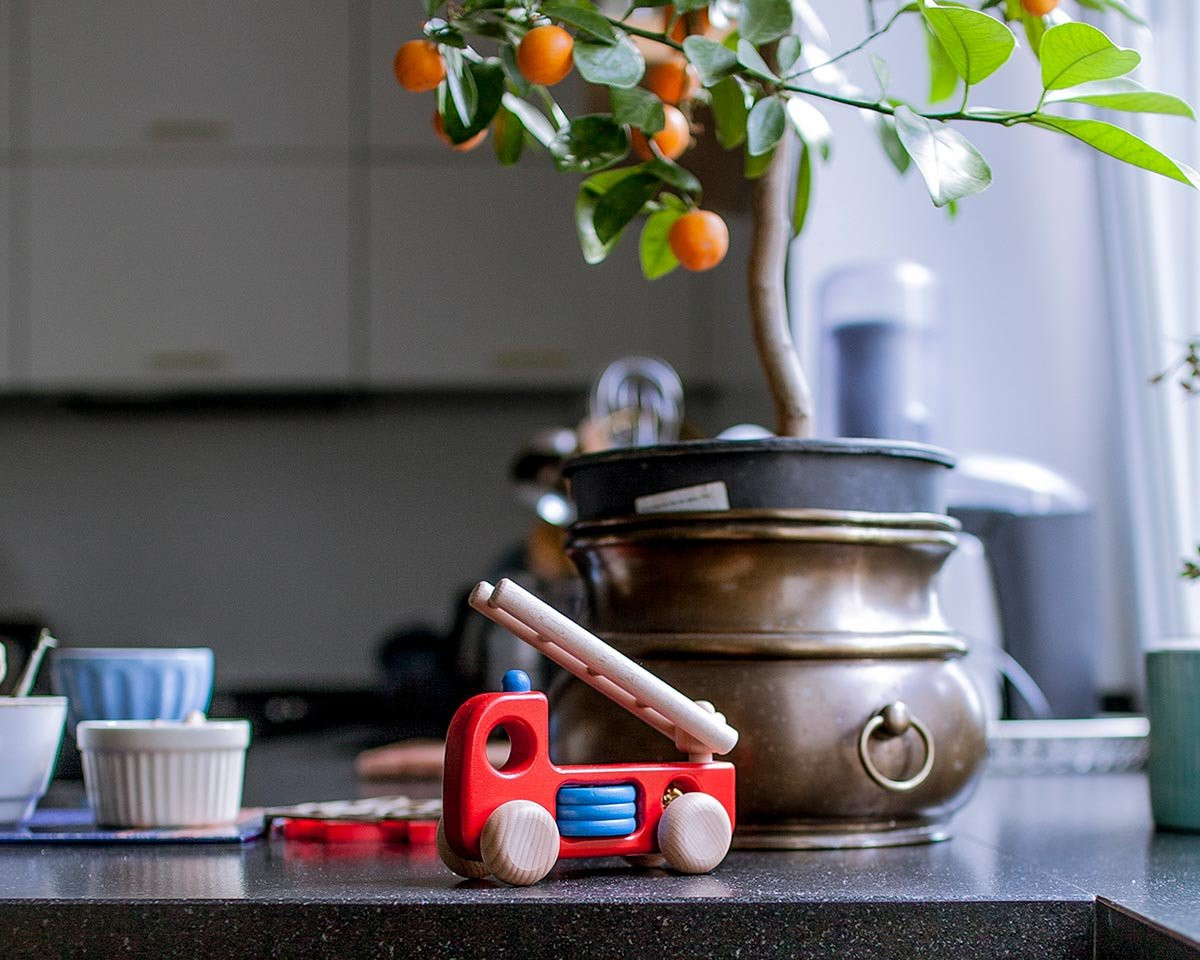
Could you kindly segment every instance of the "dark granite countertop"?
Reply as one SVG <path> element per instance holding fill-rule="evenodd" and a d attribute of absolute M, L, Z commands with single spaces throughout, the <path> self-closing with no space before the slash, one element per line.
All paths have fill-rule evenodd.
<path fill-rule="evenodd" d="M 1064 777 L 989 777 L 956 822 L 956 838 L 944 844 L 863 851 L 771 853 L 734 852 L 712 876 L 684 877 L 628 867 L 619 861 L 574 861 L 561 865 L 539 886 L 519 889 L 457 878 L 445 871 L 431 848 L 371 848 L 259 842 L 242 847 L 97 847 L 10 846 L 0 849 L 0 940 L 10 956 L 517 957 L 601 956 L 906 958 L 1200 958 L 1200 835 L 1156 834 L 1151 827 L 1145 779 L 1137 774 Z M 267 741 L 252 748 L 245 797 L 252 804 L 352 796 L 365 790 L 354 782 L 347 741 Z M 71 797 L 71 786 L 55 788 L 59 799 Z M 366 792 L 396 792 L 385 785 Z"/>

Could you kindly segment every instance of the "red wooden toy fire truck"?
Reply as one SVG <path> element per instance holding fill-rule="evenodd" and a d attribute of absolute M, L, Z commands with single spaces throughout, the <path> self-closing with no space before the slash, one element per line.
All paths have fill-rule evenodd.
<path fill-rule="evenodd" d="M 496 586 L 481 582 L 470 597 L 472 606 L 671 739 L 689 760 L 670 763 L 559 766 L 548 755 L 548 708 L 545 694 L 531 690 L 528 677 L 521 670 L 506 673 L 503 692 L 479 694 L 462 705 L 451 722 L 447 738 L 443 790 L 443 818 L 438 829 L 438 848 L 445 865 L 464 878 L 492 875 L 510 884 L 529 885 L 543 878 L 559 858 L 627 856 L 639 863 L 659 862 L 685 873 L 707 873 L 723 860 L 729 848 L 735 817 L 735 772 L 733 764 L 712 759 L 733 749 L 739 735 L 709 703 L 691 700 L 511 581 L 503 580 Z M 509 758 L 498 769 L 487 759 L 487 739 L 502 728 L 511 742 Z"/>

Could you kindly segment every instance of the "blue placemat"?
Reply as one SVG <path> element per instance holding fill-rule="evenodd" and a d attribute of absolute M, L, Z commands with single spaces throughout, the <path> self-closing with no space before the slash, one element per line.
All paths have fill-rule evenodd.
<path fill-rule="evenodd" d="M 0 844 L 15 843 L 202 843 L 244 843 L 261 836 L 264 830 L 263 811 L 258 808 L 243 809 L 237 821 L 231 824 L 206 827 L 121 829 L 103 828 L 96 825 L 90 809 L 50 809 L 39 809 L 29 821 L 17 827 L 0 826 Z"/>

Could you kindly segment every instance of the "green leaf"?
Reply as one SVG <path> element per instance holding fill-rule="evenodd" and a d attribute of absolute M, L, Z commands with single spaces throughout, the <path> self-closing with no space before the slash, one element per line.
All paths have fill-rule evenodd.
<path fill-rule="evenodd" d="M 1121 77 L 1107 80 L 1095 81 L 1075 87 L 1049 92 L 1045 98 L 1045 103 L 1076 102 L 1127 112 L 1150 113 L 1181 116 L 1196 119 L 1193 109 L 1184 100 L 1169 94 L 1149 90 L 1131 78 Z"/>
<path fill-rule="evenodd" d="M 466 0 L 461 7 L 461 13 L 465 15 L 483 10 L 496 9 L 502 9 L 505 4 L 504 0 Z"/>
<path fill-rule="evenodd" d="M 1100 11 L 1114 11 L 1131 22 L 1144 27 L 1149 26 L 1146 20 L 1138 15 L 1122 0 L 1076 0 L 1081 6 Z"/>
<path fill-rule="evenodd" d="M 735 77 L 725 77 L 711 88 L 711 106 L 715 123 L 717 140 L 724 149 L 732 149 L 745 141 L 748 112 L 747 92 Z"/>
<path fill-rule="evenodd" d="M 604 44 L 615 44 L 619 39 L 613 27 L 596 9 L 591 3 L 575 2 L 568 0 L 553 0 L 540 6 L 541 12 L 555 21 L 570 24 Z"/>
<path fill-rule="evenodd" d="M 459 21 L 462 28 L 473 34 L 505 42 L 509 41 L 509 33 L 505 26 L 499 21 L 473 18 L 467 21 Z"/>
<path fill-rule="evenodd" d="M 807 217 L 810 205 L 812 186 L 812 175 L 811 152 L 807 145 L 802 145 L 800 159 L 797 170 L 797 176 L 793 204 L 792 227 L 794 236 L 799 235 L 803 230 Z"/>
<path fill-rule="evenodd" d="M 870 54 L 870 61 L 878 82 L 881 96 L 885 97 L 892 82 L 892 74 L 890 68 L 884 59 L 873 53 Z"/>
<path fill-rule="evenodd" d="M 671 228 L 684 212 L 678 209 L 664 209 L 649 216 L 641 232 L 639 247 L 639 256 L 643 275 L 651 281 L 672 272 L 680 264 L 669 246 L 669 233 Z"/>
<path fill-rule="evenodd" d="M 1196 187 L 1189 170 L 1128 131 L 1107 122 L 1091 119 L 1073 119 L 1038 112 L 1031 122 L 1038 126 L 1067 134 L 1091 146 L 1097 150 L 1124 162 Z"/>
<path fill-rule="evenodd" d="M 576 117 L 556 133 L 548 147 L 557 168 L 561 171 L 592 172 L 602 170 L 622 160 L 628 153 L 629 145 L 627 132 L 623 126 L 615 122 L 611 116 L 606 114 L 593 114 Z"/>
<path fill-rule="evenodd" d="M 641 53 L 624 33 L 620 33 L 618 42 L 614 44 L 605 44 L 586 41 L 576 41 L 574 48 L 574 62 L 580 74 L 587 82 L 615 87 L 628 88 L 635 86 L 641 78 L 646 67 Z"/>
<path fill-rule="evenodd" d="M 929 99 L 930 103 L 937 103 L 948 99 L 954 95 L 958 82 L 958 73 L 933 31 L 926 31 L 927 48 L 930 70 Z"/>
<path fill-rule="evenodd" d="M 463 127 L 470 125 L 478 104 L 478 92 L 471 72 L 459 49 L 447 46 L 440 46 L 439 50 L 443 58 L 446 70 L 446 82 L 452 103 Z"/>
<path fill-rule="evenodd" d="M 777 96 L 768 96 L 758 101 L 750 111 L 747 122 L 747 151 L 752 156 L 760 156 L 772 151 L 781 138 L 785 130 L 786 118 L 784 107 Z"/>
<path fill-rule="evenodd" d="M 755 44 L 766 43 L 779 38 L 790 30 L 792 23 L 792 9 L 791 0 L 741 0 L 737 19 L 741 38 Z"/>
<path fill-rule="evenodd" d="M 724 78 L 738 71 L 739 65 L 736 53 L 720 43 L 702 36 L 694 35 L 686 38 L 683 42 L 684 52 L 689 60 L 696 68 L 703 86 L 712 87 Z"/>
<path fill-rule="evenodd" d="M 673 5 L 677 13 L 683 14 L 707 8 L 709 4 L 709 0 L 678 0 Z"/>
<path fill-rule="evenodd" d="M 555 130 L 548 120 L 536 108 L 512 94 L 506 92 L 503 96 L 502 101 L 505 108 L 518 118 L 521 124 L 543 147 L 548 149 L 555 135 Z"/>
<path fill-rule="evenodd" d="M 917 115 L 908 106 L 900 105 L 895 112 L 896 132 L 905 149 L 912 158 L 925 181 L 935 206 L 942 207 L 957 199 L 980 192 L 991 184 L 991 171 L 982 155 L 967 139 L 947 124 Z"/>
<path fill-rule="evenodd" d="M 494 133 L 493 147 L 498 161 L 502 166 L 512 166 L 518 162 L 524 146 L 525 130 L 519 118 L 505 107 L 500 108 L 493 123 Z"/>
<path fill-rule="evenodd" d="M 684 193 L 699 196 L 702 191 L 701 183 L 694 175 L 674 162 L 663 157 L 655 157 L 641 165 L 641 169 L 653 175 L 666 184 Z"/>
<path fill-rule="evenodd" d="M 1080 22 L 1068 22 L 1050 28 L 1043 36 L 1040 48 L 1042 83 L 1046 89 L 1052 90 L 1069 88 L 1085 82 L 1113 78 L 1129 73 L 1140 64 L 1140 56 L 1136 51 L 1117 47 L 1103 32 L 1088 24 Z"/>
<path fill-rule="evenodd" d="M 906 174 L 911 165 L 911 158 L 901 142 L 896 131 L 896 124 L 894 118 L 883 114 L 874 113 L 873 121 L 878 139 L 886 155 L 893 165 L 901 175 Z"/>
<path fill-rule="evenodd" d="M 620 235 L 611 237 L 606 241 L 600 241 L 594 225 L 594 216 L 598 203 L 608 191 L 625 179 L 640 174 L 638 167 L 628 167 L 617 170 L 609 170 L 588 178 L 580 186 L 575 205 L 575 217 L 577 233 L 584 258 L 587 263 L 594 264 L 602 262 L 616 245 Z"/>
<path fill-rule="evenodd" d="M 832 130 L 824 114 L 811 103 L 799 97 L 790 97 L 787 101 L 786 109 L 788 118 L 801 140 L 813 148 L 818 150 L 823 160 L 829 160 L 832 146 Z"/>
<path fill-rule="evenodd" d="M 739 39 L 736 54 L 738 62 L 749 72 L 753 75 L 769 82 L 778 82 L 779 78 L 774 74 L 753 44 L 744 39 Z"/>
<path fill-rule="evenodd" d="M 631 166 L 608 170 L 589 176 L 580 186 L 587 190 L 597 199 L 614 186 L 627 178 L 643 172 L 639 166 Z"/>
<path fill-rule="evenodd" d="M 499 50 L 500 57 L 506 77 L 513 90 L 521 97 L 526 97 L 531 93 L 532 87 L 520 71 L 516 61 L 515 50 L 511 44 L 500 44 Z"/>
<path fill-rule="evenodd" d="M 442 18 L 433 18 L 426 21 L 423 28 L 424 35 L 438 44 L 460 49 L 466 48 L 467 43 L 460 30 L 456 26 L 452 26 Z"/>
<path fill-rule="evenodd" d="M 653 93 L 640 87 L 625 88 L 611 87 L 610 92 L 610 101 L 614 120 L 618 123 L 625 124 L 638 128 L 647 134 L 652 134 L 664 129 L 665 121 L 662 101 Z"/>
<path fill-rule="evenodd" d="M 471 78 L 472 87 L 475 91 L 475 109 L 468 122 L 464 123 L 459 115 L 456 104 L 449 103 L 448 84 L 438 87 L 438 108 L 447 137 L 455 144 L 465 142 L 488 126 L 500 108 L 505 86 L 504 72 L 499 60 L 493 58 L 477 62 L 465 61 L 463 75 Z"/>
<path fill-rule="evenodd" d="M 612 238 L 607 242 L 599 241 L 593 223 L 593 216 L 599 199 L 581 187 L 576 200 L 575 211 L 576 229 L 582 253 L 586 262 L 593 265 L 603 262 L 619 240 L 619 236 Z"/>
<path fill-rule="evenodd" d="M 597 202 L 593 216 L 593 226 L 599 241 L 606 244 L 620 235 L 631 220 L 639 214 L 644 206 L 660 190 L 661 182 L 657 176 L 649 173 L 640 173 L 624 179 L 608 190 Z"/>
<path fill-rule="evenodd" d="M 776 58 L 779 74 L 785 78 L 789 76 L 791 71 L 798 65 L 802 49 L 802 45 L 799 37 L 790 34 L 782 37 L 777 45 Z"/>
<path fill-rule="evenodd" d="M 1028 43 L 1035 56 L 1040 60 L 1040 50 L 1041 42 L 1048 27 L 1044 18 L 1029 13 L 1021 7 L 1020 18 Z"/>
<path fill-rule="evenodd" d="M 745 155 L 744 166 L 744 175 L 746 179 L 753 180 L 758 179 L 765 174 L 771 163 L 775 153 L 774 148 L 766 153 L 758 156 L 752 155 L 748 151 Z"/>
<path fill-rule="evenodd" d="M 1016 44 L 1015 37 L 1007 26 L 989 15 L 966 7 L 933 5 L 931 0 L 926 0 L 920 11 L 939 41 L 956 73 L 969 85 L 975 85 L 999 69 L 1009 58 Z"/>

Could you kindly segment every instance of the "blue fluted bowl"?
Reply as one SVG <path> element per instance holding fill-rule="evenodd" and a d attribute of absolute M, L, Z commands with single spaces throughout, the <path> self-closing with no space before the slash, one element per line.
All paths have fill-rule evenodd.
<path fill-rule="evenodd" d="M 207 712 L 212 693 L 214 661 L 212 650 L 205 648 L 174 649 L 126 648 L 63 648 L 55 651 L 50 666 L 54 693 L 68 698 L 68 720 L 71 728 L 85 720 L 184 720 L 191 711 Z"/>

